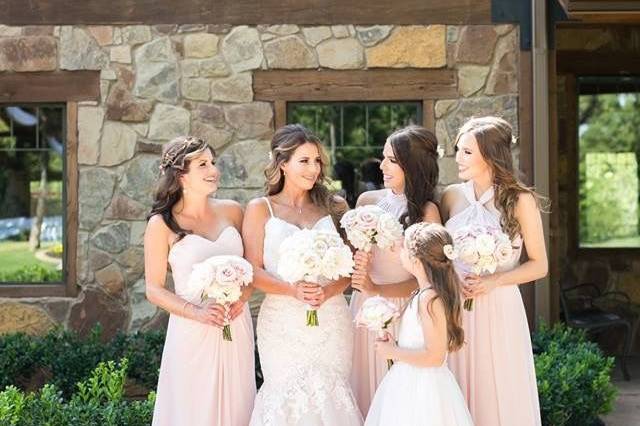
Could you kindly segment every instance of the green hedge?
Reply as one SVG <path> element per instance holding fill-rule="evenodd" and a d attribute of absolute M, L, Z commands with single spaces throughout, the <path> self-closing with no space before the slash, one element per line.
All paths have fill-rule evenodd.
<path fill-rule="evenodd" d="M 127 370 L 127 377 L 150 390 L 156 387 L 165 333 L 152 331 L 128 335 L 120 334 L 108 343 L 101 343 L 101 331 L 98 326 L 85 340 L 73 333 L 57 330 L 41 337 L 15 334 L 0 336 L 0 389 L 8 387 L 0 396 L 0 424 L 34 425 L 39 424 L 55 426 L 59 424 L 83 425 L 87 424 L 114 425 L 124 424 L 137 425 L 150 414 L 153 404 L 148 401 L 128 402 L 122 399 L 123 370 Z M 611 411 L 616 392 L 610 381 L 613 358 L 604 357 L 597 345 L 586 340 L 584 333 L 559 324 L 552 327 L 542 325 L 533 336 L 534 356 L 543 425 L 556 426 L 592 425 L 600 415 Z M 25 394 L 23 390 L 32 390 L 37 377 L 49 383 L 37 393 Z M 66 423 L 39 423 L 33 420 L 42 418 L 63 419 Z M 127 358 L 127 363 L 116 368 L 112 361 Z M 7 423 L 9 416 L 17 416 L 23 423 Z M 123 423 L 112 422 L 129 419 Z M 61 416 L 55 418 L 54 411 Z"/>
<path fill-rule="evenodd" d="M 62 271 L 45 267 L 39 264 L 32 265 L 28 265 L 11 272 L 0 272 L 0 282 L 32 283 L 55 282 L 62 281 Z"/>
<path fill-rule="evenodd" d="M 583 331 L 569 328 L 560 323 L 551 328 L 543 324 L 533 336 L 533 346 L 536 353 L 534 357 L 542 420 L 543 425 L 556 426 L 586 426 L 598 423 L 598 416 L 610 412 L 613 407 L 616 391 L 610 380 L 611 370 L 614 364 L 614 358 L 604 356 L 596 344 L 587 340 Z"/>
<path fill-rule="evenodd" d="M 53 384 L 65 397 L 69 397 L 76 389 L 76 383 L 85 379 L 100 362 L 120 359 L 126 357 L 129 361 L 129 378 L 148 389 L 155 389 L 156 385 L 164 340 L 164 333 L 157 331 L 140 332 L 132 335 L 119 334 L 110 342 L 104 344 L 101 340 L 101 329 L 98 325 L 91 332 L 89 336 L 85 339 L 72 332 L 61 330 L 54 330 L 43 336 L 29 336 L 19 333 L 0 336 L 0 390 L 6 386 L 13 385 L 26 390 L 33 390 L 30 386 L 42 381 Z"/>
<path fill-rule="evenodd" d="M 70 399 L 65 399 L 56 385 L 47 384 L 37 393 L 25 393 L 14 386 L 10 386 L 0 393 L 0 424 L 8 426 L 91 426 L 95 425 L 116 426 L 142 426 L 151 424 L 155 395 L 152 391 L 146 401 L 128 401 L 123 398 L 128 363 L 126 357 L 117 364 L 113 361 L 99 363 L 88 379 L 77 383 L 75 392 Z"/>

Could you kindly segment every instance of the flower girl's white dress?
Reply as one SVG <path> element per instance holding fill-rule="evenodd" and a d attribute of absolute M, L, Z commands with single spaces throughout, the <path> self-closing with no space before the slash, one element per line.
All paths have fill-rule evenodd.
<path fill-rule="evenodd" d="M 455 379 L 445 363 L 438 367 L 418 367 L 398 361 L 392 367 L 379 386 L 372 403 L 364 426 L 461 426 L 472 425 L 472 421 L 461 392 Z M 424 296 L 424 289 L 412 298 L 402 316 L 399 333 L 398 346 L 407 349 L 419 349 L 425 347 L 421 322 L 418 311 L 418 299 Z"/>

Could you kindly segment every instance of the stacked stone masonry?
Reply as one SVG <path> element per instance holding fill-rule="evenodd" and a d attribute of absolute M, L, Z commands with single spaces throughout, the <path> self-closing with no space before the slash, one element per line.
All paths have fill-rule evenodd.
<path fill-rule="evenodd" d="M 218 196 L 245 202 L 261 193 L 269 140 L 273 132 L 274 113 L 271 103 L 253 101 L 252 71 L 271 69 L 316 69 L 359 70 L 387 68 L 447 68 L 457 71 L 458 96 L 453 99 L 438 99 L 435 103 L 435 131 L 447 155 L 441 160 L 441 184 L 456 182 L 453 144 L 458 127 L 469 117 L 497 113 L 518 127 L 518 28 L 508 25 L 490 26 L 361 26 L 345 25 L 312 27 L 291 25 L 253 26 L 197 25 L 115 26 L 49 26 L 15 27 L 0 26 L 0 72 L 25 72 L 67 70 L 100 70 L 100 100 L 80 103 L 78 112 L 79 220 L 77 265 L 80 294 L 75 298 L 0 299 L 0 317 L 13 319 L 2 322 L 1 333 L 18 330 L 39 333 L 56 324 L 86 332 L 98 320 L 108 335 L 120 329 L 130 331 L 161 326 L 167 317 L 145 300 L 142 239 L 158 168 L 160 146 L 177 135 L 191 134 L 204 138 L 216 149 L 223 178 Z"/>

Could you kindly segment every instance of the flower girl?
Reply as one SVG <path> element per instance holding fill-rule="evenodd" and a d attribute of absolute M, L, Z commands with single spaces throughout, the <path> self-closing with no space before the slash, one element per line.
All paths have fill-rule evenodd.
<path fill-rule="evenodd" d="M 364 425 L 443 426 L 472 425 L 472 420 L 458 385 L 446 364 L 447 352 L 457 350 L 463 343 L 463 331 L 460 325 L 460 312 L 461 306 L 458 281 L 451 261 L 445 254 L 445 246 L 448 250 L 453 245 L 451 236 L 441 225 L 422 222 L 409 227 L 406 232 L 404 247 L 400 256 L 403 266 L 416 277 L 419 285 L 417 292 L 409 301 L 402 315 L 397 345 L 392 339 L 376 342 L 376 349 L 381 357 L 393 359 L 395 363 L 378 388 Z"/>

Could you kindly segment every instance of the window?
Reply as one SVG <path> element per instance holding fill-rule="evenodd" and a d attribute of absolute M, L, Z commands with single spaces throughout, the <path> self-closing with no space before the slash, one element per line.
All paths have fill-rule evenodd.
<path fill-rule="evenodd" d="M 66 117 L 65 104 L 9 105 L 0 105 L 0 283 L 21 284 L 63 283 L 65 244 L 63 238 L 65 234 L 65 194 L 64 177 L 66 173 Z"/>
<path fill-rule="evenodd" d="M 325 144 L 330 157 L 330 168 L 333 185 L 353 207 L 359 194 L 365 191 L 382 187 L 382 174 L 379 167 L 383 146 L 388 135 L 396 129 L 412 124 L 422 124 L 422 101 L 413 102 L 287 102 L 287 122 L 302 124 L 314 132 Z"/>
<path fill-rule="evenodd" d="M 578 141 L 579 243 L 579 248 L 640 248 L 640 171 L 638 167 L 640 156 L 640 78 L 628 77 L 580 77 L 578 81 Z"/>
<path fill-rule="evenodd" d="M 60 242 L 50 250 L 53 258 L 60 253 L 62 269 L 59 260 L 54 267 L 53 259 L 49 259 L 54 270 L 51 276 L 36 279 L 24 276 L 20 280 L 0 281 L 0 297 L 19 297 L 65 296 L 74 297 L 78 291 L 76 268 L 77 263 L 78 227 L 78 195 L 77 126 L 78 102 L 84 101 L 97 102 L 100 98 L 100 71 L 57 71 L 32 73 L 28 72 L 0 73 L 0 93 L 4 94 L 0 105 L 1 118 L 0 141 L 0 162 L 31 160 L 22 170 L 15 166 L 11 171 L 3 165 L 0 172 L 5 180 L 20 176 L 29 184 L 3 183 L 5 189 L 0 192 L 5 196 L 6 186 L 20 187 L 21 201 L 15 204 L 23 207 L 10 207 L 3 201 L 0 205 L 0 220 L 21 217 L 30 222 L 38 216 L 38 197 L 42 196 L 44 209 L 41 215 L 46 226 L 40 228 L 40 247 L 35 253 L 44 250 L 56 239 L 46 232 L 59 232 L 60 227 L 49 228 L 49 223 L 56 223 L 46 217 L 61 215 L 62 233 Z M 46 172 L 45 192 L 39 190 L 45 168 Z M 0 264 L 7 268 L 8 264 L 2 255 Z M 41 163 L 45 151 L 49 158 Z M 31 235 L 22 224 L 23 233 Z M 7 238 L 1 238 L 0 243 L 4 242 Z M 7 232 L 15 234 L 15 229 Z M 34 124 L 27 127 L 29 121 Z"/>

